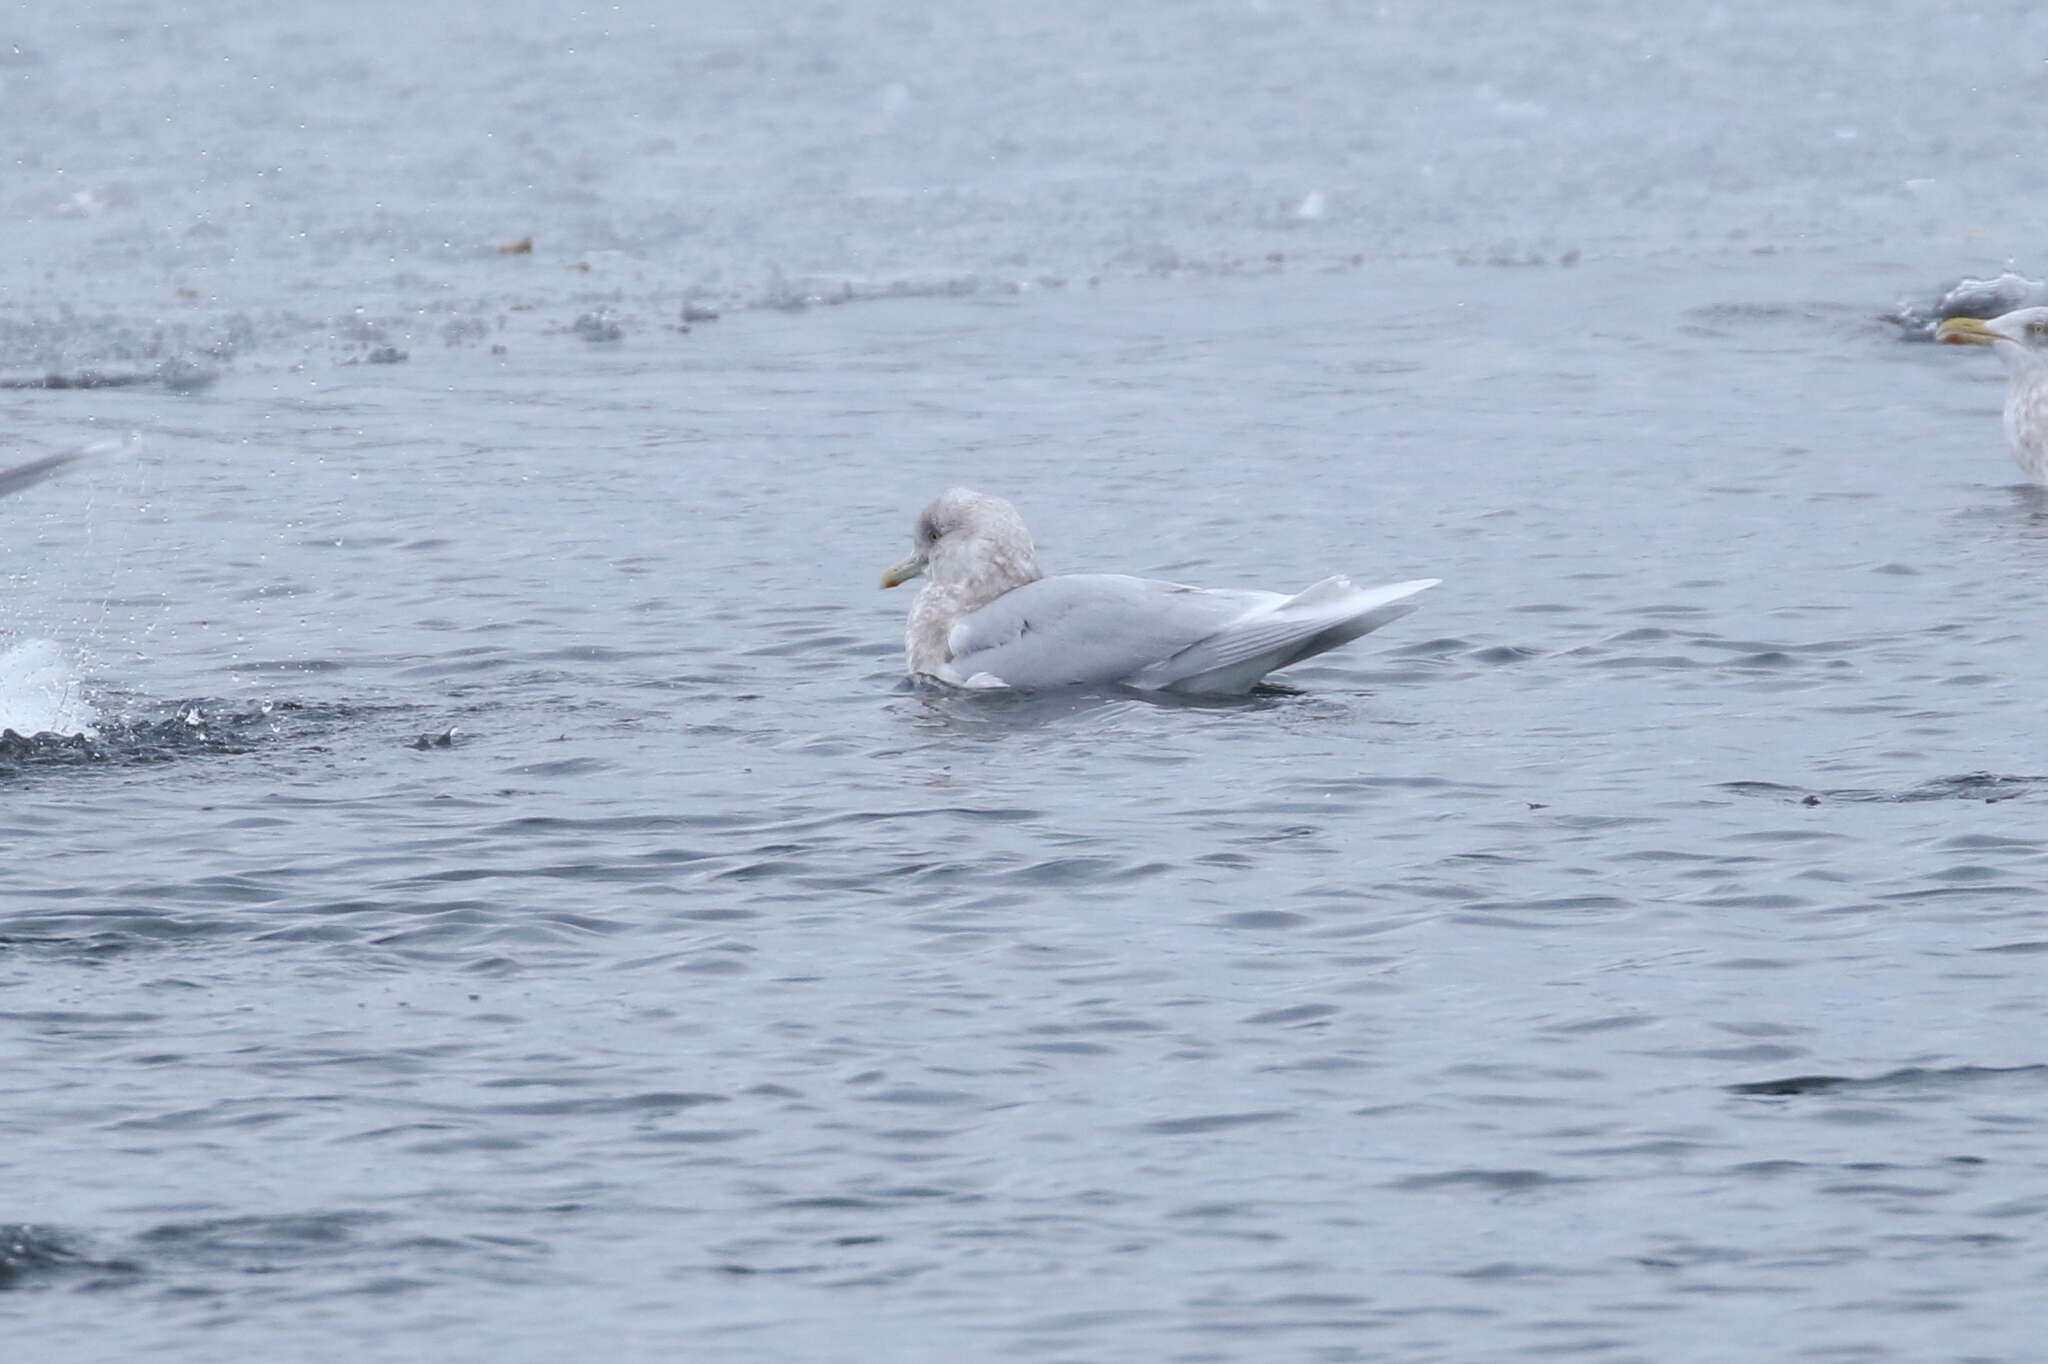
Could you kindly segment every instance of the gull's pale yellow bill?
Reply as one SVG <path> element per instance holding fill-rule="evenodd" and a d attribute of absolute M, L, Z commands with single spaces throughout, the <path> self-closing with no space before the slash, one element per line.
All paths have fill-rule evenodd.
<path fill-rule="evenodd" d="M 922 575 L 926 566 L 924 558 L 920 555 L 914 555 L 886 569 L 881 578 L 881 586 L 885 589 L 891 588 Z"/>
<path fill-rule="evenodd" d="M 2005 338 L 1981 319 L 1959 317 L 1944 320 L 1933 335 L 1937 342 L 1949 344 L 1989 344 Z"/>

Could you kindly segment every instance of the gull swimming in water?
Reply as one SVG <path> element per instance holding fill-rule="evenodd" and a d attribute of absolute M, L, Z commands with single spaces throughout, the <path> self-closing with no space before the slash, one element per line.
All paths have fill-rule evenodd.
<path fill-rule="evenodd" d="M 1343 577 L 1326 578 L 1294 596 L 1251 590 L 1214 590 L 1115 574 L 1043 575 L 1036 562 L 1032 538 L 1012 504 L 1000 498 L 957 487 L 937 497 L 918 518 L 913 555 L 883 573 L 885 589 L 922 576 L 926 580 L 910 611 L 905 637 L 909 673 L 963 687 L 1029 689 L 1084 685 L 1120 685 L 1142 690 L 1199 694 L 1243 693 L 1270 673 L 1356 639 L 1416 609 L 1408 599 L 1440 582 L 1430 578 L 1362 590 Z"/>
<path fill-rule="evenodd" d="M 2010 377 L 2004 407 L 2004 424 L 2016 461 L 2032 481 L 2048 483 L 2048 305 L 2014 310 L 1993 319 L 1953 318 L 1941 323 L 1934 338 L 1944 343 L 1990 345 L 2004 359 Z"/>

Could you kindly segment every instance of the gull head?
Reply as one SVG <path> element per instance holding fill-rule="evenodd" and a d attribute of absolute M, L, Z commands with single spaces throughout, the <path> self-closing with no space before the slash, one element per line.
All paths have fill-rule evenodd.
<path fill-rule="evenodd" d="M 2016 310 L 1988 320 L 1961 317 L 1944 320 L 1935 333 L 1935 340 L 1948 344 L 1993 346 L 2015 369 L 2048 364 L 2048 306 L 2035 306 Z"/>
<path fill-rule="evenodd" d="M 995 588 L 988 597 L 1039 577 L 1032 538 L 1016 509 L 1004 499 L 962 488 L 951 488 L 936 498 L 921 512 L 914 530 L 914 553 L 885 571 L 880 584 L 886 589 L 924 575 L 936 586 Z"/>

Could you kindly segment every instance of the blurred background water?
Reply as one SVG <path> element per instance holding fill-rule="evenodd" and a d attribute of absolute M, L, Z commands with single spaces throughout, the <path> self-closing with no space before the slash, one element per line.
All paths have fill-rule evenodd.
<path fill-rule="evenodd" d="M 2036 266 L 2048 13 L 2029 5 L 1282 3 L 740 6 L 139 4 L 12 11 L 0 32 L 0 104 L 12 133 L 0 195 L 0 405 L 17 459 L 106 439 L 120 444 L 0 507 L 0 721 L 40 737 L 0 739 L 1 1325 L 21 1359 L 1390 1360 L 2032 1360 L 2048 1268 L 2041 695 L 2048 502 L 2013 481 L 1988 357 L 1906 344 L 1881 315 L 1962 275 Z M 948 698 L 900 689 L 903 596 L 874 589 L 928 496 L 957 482 L 1015 499 L 1050 566 L 1294 589 L 1328 573 L 1446 579 L 1416 615 L 1229 705 L 1086 696 Z"/>

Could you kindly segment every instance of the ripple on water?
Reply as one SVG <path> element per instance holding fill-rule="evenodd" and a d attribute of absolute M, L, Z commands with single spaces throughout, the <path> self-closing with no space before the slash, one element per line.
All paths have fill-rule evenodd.
<path fill-rule="evenodd" d="M 1980 771 L 1927 780 L 1907 787 L 1886 789 L 1856 788 L 1815 789 L 1767 781 L 1748 780 L 1719 783 L 1718 788 L 1739 795 L 1778 799 L 1791 803 L 1818 805 L 1828 801 L 1910 803 L 1929 801 L 1962 800 L 1996 803 L 2025 796 L 2048 784 L 2048 777 L 2013 775 Z"/>
<path fill-rule="evenodd" d="M 251 703 L 200 698 L 166 703 L 110 694 L 100 700 L 111 716 L 101 721 L 91 734 L 22 736 L 9 731 L 0 735 L 0 780 L 25 777 L 44 770 L 103 765 L 116 768 L 169 762 L 192 757 L 245 755 L 271 743 L 308 744 L 382 714 L 409 713 L 411 709 L 279 699 Z"/>
<path fill-rule="evenodd" d="M 1961 1066 L 1942 1068 L 1909 1067 L 1871 1077 L 1805 1075 L 1727 1085 L 1731 1094 L 1776 1097 L 1848 1092 L 1890 1093 L 1903 1098 L 1944 1096 L 1958 1090 L 1978 1090 L 2030 1092 L 2048 1090 L 2048 1063 L 2004 1067 Z"/>
<path fill-rule="evenodd" d="M 477 1275 L 506 1282 L 523 1282 L 547 1253 L 544 1243 L 530 1238 L 495 1235 L 445 1235 L 408 1230 L 397 1215 L 370 1211 L 328 1211 L 285 1214 L 231 1216 L 164 1222 L 140 1232 L 134 1240 L 145 1273 L 175 1275 L 190 1289 L 213 1275 L 281 1274 L 284 1270 L 324 1269 L 328 1293 L 342 1296 L 403 1291 L 427 1287 L 445 1274 Z M 280 1277 L 275 1292 L 297 1292 L 289 1277 Z"/>
<path fill-rule="evenodd" d="M 65 1284 L 82 1289 L 102 1289 L 129 1285 L 143 1274 L 142 1265 L 131 1259 L 98 1257 L 85 1251 L 77 1239 L 56 1229 L 28 1224 L 0 1224 L 0 1291 Z"/>

